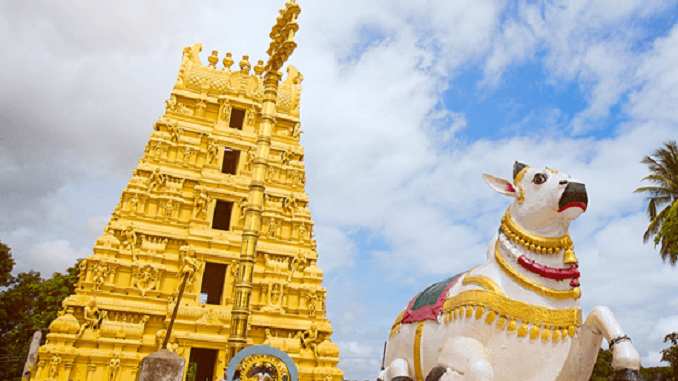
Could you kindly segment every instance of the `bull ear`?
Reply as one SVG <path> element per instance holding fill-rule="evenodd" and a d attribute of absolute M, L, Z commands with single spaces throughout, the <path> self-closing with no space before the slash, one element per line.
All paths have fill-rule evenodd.
<path fill-rule="evenodd" d="M 482 174 L 483 178 L 488 184 L 492 189 L 499 193 L 504 195 L 513 197 L 517 197 L 517 193 L 512 183 L 507 180 L 500 178 L 487 174 Z"/>

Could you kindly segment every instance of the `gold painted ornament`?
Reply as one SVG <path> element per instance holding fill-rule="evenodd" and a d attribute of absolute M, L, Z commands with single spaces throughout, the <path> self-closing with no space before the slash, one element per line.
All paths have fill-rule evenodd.
<path fill-rule="evenodd" d="M 576 264 L 577 262 L 573 247 L 573 242 L 568 234 L 558 237 L 541 237 L 530 233 L 521 228 L 514 220 L 507 209 L 501 221 L 500 230 L 510 241 L 532 252 L 539 254 L 557 254 L 564 250 L 563 260 L 564 264 Z"/>

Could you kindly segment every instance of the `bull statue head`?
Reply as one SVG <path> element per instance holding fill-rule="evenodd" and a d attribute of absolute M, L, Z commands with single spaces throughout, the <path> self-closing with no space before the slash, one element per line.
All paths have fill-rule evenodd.
<path fill-rule="evenodd" d="M 492 189 L 501 194 L 514 198 L 515 200 L 509 207 L 509 212 L 515 221 L 525 229 L 542 236 L 551 237 L 560 236 L 567 233 L 570 222 L 577 218 L 587 209 L 588 199 L 584 183 L 577 181 L 567 174 L 551 168 L 538 169 L 516 161 L 513 167 L 513 182 L 484 173 L 483 177 Z"/>

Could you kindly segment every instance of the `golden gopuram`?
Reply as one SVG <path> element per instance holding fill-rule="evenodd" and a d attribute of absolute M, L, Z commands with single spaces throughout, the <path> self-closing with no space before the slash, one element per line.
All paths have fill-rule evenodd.
<path fill-rule="evenodd" d="M 145 149 L 105 229 L 94 245 L 93 254 L 80 262 L 80 275 L 75 294 L 67 298 L 58 317 L 50 325 L 45 344 L 41 346 L 31 380 L 120 381 L 135 380 L 141 360 L 162 346 L 184 276 L 187 281 L 167 348 L 185 359 L 184 381 L 221 380 L 230 358 L 241 349 L 252 344 L 267 344 L 289 354 L 298 367 L 300 381 L 339 381 L 344 377 L 338 367 L 339 349 L 331 340 L 332 328 L 326 316 L 323 273 L 317 266 L 318 257 L 305 185 L 304 151 L 300 143 L 301 129 L 299 113 L 302 74 L 292 66 L 287 66 L 284 80 L 281 68 L 297 45 L 294 41 L 300 7 L 290 0 L 283 6 L 272 30 L 267 62 L 260 60 L 253 64 L 247 55 L 236 61 L 230 52 L 221 57 L 213 50 L 204 65 L 200 60 L 201 44 L 184 48 L 178 78 L 166 103 L 164 114 L 156 122 Z"/>

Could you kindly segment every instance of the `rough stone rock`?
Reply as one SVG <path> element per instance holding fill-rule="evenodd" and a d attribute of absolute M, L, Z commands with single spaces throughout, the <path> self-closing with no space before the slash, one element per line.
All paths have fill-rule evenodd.
<path fill-rule="evenodd" d="M 184 359 L 180 357 L 175 353 L 167 350 L 160 350 L 149 355 L 142 360 L 138 381 L 181 381 L 184 365 Z"/>

